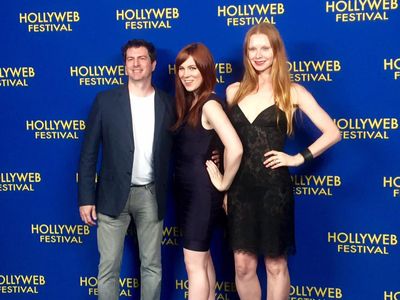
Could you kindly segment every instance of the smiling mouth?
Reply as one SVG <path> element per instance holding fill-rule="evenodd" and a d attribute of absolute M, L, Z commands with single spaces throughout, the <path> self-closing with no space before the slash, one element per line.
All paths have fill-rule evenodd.
<path fill-rule="evenodd" d="M 255 60 L 254 63 L 258 65 L 261 65 L 265 63 L 266 61 L 265 60 L 259 61 Z"/>

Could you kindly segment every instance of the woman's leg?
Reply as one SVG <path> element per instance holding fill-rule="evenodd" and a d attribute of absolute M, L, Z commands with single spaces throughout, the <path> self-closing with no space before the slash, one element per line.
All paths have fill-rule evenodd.
<path fill-rule="evenodd" d="M 209 251 L 201 252 L 203 251 L 196 251 L 190 250 L 183 248 L 184 255 L 184 259 L 189 282 L 189 293 L 188 300 L 208 300 L 210 293 L 210 285 L 208 273 L 208 267 L 210 256 Z"/>
<path fill-rule="evenodd" d="M 258 277 L 256 272 L 257 268 L 258 259 L 256 255 L 248 253 L 238 252 L 234 252 L 235 268 L 235 280 L 238 293 L 241 300 L 261 300 L 261 289 Z"/>
<path fill-rule="evenodd" d="M 208 253 L 207 272 L 210 290 L 209 295 L 209 300 L 215 300 L 215 296 L 216 278 L 215 271 L 212 259 L 211 253 L 209 251 Z"/>
<path fill-rule="evenodd" d="M 282 256 L 277 258 L 265 257 L 265 263 L 267 275 L 267 300 L 287 300 L 289 296 L 290 286 L 290 280 L 286 257 Z"/>

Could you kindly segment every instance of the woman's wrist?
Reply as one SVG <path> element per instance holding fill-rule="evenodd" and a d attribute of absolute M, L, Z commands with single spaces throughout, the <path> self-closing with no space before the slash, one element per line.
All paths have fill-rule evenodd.
<path fill-rule="evenodd" d="M 311 152 L 308 148 L 305 148 L 302 152 L 298 153 L 303 157 L 303 163 L 309 162 L 313 160 L 313 158 L 314 158 L 312 153 Z"/>
<path fill-rule="evenodd" d="M 295 161 L 296 165 L 294 166 L 299 166 L 303 164 L 305 161 L 304 157 L 300 154 L 302 153 L 299 153 L 295 155 Z"/>
<path fill-rule="evenodd" d="M 228 190 L 230 186 L 231 185 L 225 182 L 222 182 L 221 185 L 221 190 L 219 191 L 224 192 L 226 193 Z"/>

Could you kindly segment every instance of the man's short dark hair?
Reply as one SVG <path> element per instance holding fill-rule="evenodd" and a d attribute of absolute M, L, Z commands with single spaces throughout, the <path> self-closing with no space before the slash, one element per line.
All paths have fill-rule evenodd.
<path fill-rule="evenodd" d="M 130 48 L 134 48 L 145 47 L 148 51 L 151 62 L 154 62 L 156 59 L 156 49 L 154 45 L 152 43 L 142 39 L 131 39 L 133 40 L 129 40 L 122 48 L 122 53 L 124 60 L 125 63 L 126 59 L 126 54 L 128 49 Z"/>

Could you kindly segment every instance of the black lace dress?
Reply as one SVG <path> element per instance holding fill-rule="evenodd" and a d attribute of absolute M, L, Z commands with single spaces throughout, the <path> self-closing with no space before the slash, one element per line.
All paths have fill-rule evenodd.
<path fill-rule="evenodd" d="M 244 151 L 240 168 L 228 193 L 228 221 L 230 242 L 233 250 L 272 257 L 277 257 L 283 255 L 294 254 L 295 250 L 294 225 L 294 202 L 291 178 L 287 167 L 282 167 L 275 169 L 266 168 L 263 164 L 265 152 L 272 150 L 283 151 L 286 135 L 287 120 L 284 113 L 274 105 L 267 108 L 260 113 L 251 124 L 237 104 L 231 110 L 229 116 L 242 142 Z M 279 113 L 279 126 L 276 120 Z"/>

